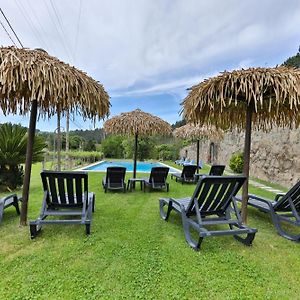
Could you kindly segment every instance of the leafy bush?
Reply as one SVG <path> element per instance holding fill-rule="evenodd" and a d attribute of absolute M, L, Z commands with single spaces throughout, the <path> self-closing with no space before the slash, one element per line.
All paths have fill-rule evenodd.
<path fill-rule="evenodd" d="M 1 168 L 0 171 L 0 191 L 13 190 L 22 185 L 24 176 L 24 171 L 23 166 L 9 166 L 11 167 Z"/>
<path fill-rule="evenodd" d="M 156 156 L 157 159 L 162 160 L 174 160 L 177 158 L 178 154 L 178 150 L 175 144 L 162 144 L 160 145 L 155 146 Z"/>
<path fill-rule="evenodd" d="M 145 137 L 139 137 L 138 140 L 138 144 L 137 159 L 140 160 L 144 160 L 150 158 L 151 158 L 152 151 L 154 147 L 154 142 L 151 138 Z M 134 145 L 135 141 L 134 137 L 130 137 L 123 140 L 122 145 L 124 149 L 124 157 L 129 159 L 133 158 L 134 152 Z"/>
<path fill-rule="evenodd" d="M 229 165 L 232 171 L 236 173 L 242 173 L 243 171 L 244 161 L 243 157 L 243 153 L 242 152 L 238 152 L 233 154 L 230 160 Z"/>
<path fill-rule="evenodd" d="M 124 139 L 122 136 L 114 135 L 112 135 L 103 140 L 101 144 L 101 148 L 103 153 L 105 157 L 110 158 L 123 158 L 124 148 L 123 144 L 122 143 Z"/>
<path fill-rule="evenodd" d="M 19 125 L 9 123 L 5 123 L 0 126 L 0 184 L 5 188 L 14 189 L 22 184 L 23 178 L 23 170 L 20 165 L 25 163 L 26 158 L 27 142 L 28 138 L 27 133 L 27 128 L 23 127 Z M 42 161 L 43 157 L 43 150 L 46 146 L 44 139 L 40 136 L 36 134 L 33 146 L 33 156 L 32 161 L 37 162 Z"/>

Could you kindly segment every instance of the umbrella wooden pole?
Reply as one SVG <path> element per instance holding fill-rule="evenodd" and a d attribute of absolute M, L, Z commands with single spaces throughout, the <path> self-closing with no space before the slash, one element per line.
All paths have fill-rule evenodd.
<path fill-rule="evenodd" d="M 247 177 L 247 178 L 243 186 L 242 197 L 242 211 L 241 209 L 242 219 L 243 223 L 247 223 L 247 207 L 248 197 L 249 175 L 250 159 L 251 141 L 251 128 L 252 118 L 253 108 L 252 104 L 247 106 L 246 117 L 245 139 L 244 148 L 244 160 L 243 175 Z"/>
<path fill-rule="evenodd" d="M 197 157 L 196 161 L 197 165 L 197 175 L 199 172 L 199 154 L 200 142 L 198 138 L 197 143 Z"/>
<path fill-rule="evenodd" d="M 57 170 L 60 171 L 61 171 L 61 121 L 60 123 L 61 118 L 60 113 L 60 109 L 58 105 L 57 112 Z"/>
<path fill-rule="evenodd" d="M 136 132 L 135 137 L 134 153 L 134 167 L 133 174 L 133 178 L 136 178 L 136 172 L 137 160 L 137 156 L 138 140 L 138 135 Z"/>
<path fill-rule="evenodd" d="M 33 152 L 33 148 L 35 132 L 36 128 L 37 110 L 37 100 L 33 100 L 31 106 L 30 122 L 29 123 L 28 135 L 27 146 L 26 155 L 25 170 L 23 186 L 22 199 L 21 213 L 20 220 L 20 225 L 24 225 L 23 226 L 27 225 L 28 200 L 30 183 L 31 171 Z"/>

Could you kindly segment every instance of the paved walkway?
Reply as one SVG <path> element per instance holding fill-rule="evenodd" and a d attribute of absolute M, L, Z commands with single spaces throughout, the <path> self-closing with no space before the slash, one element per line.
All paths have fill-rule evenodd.
<path fill-rule="evenodd" d="M 249 182 L 249 183 L 255 187 L 271 192 L 278 194 L 279 193 L 285 193 L 284 191 L 267 186 L 263 184 L 257 182 L 250 179 Z"/>
<path fill-rule="evenodd" d="M 276 194 L 281 193 L 285 193 L 284 191 L 262 184 L 251 179 L 249 180 L 249 184 L 250 184 L 255 187 L 271 192 Z M 226 169 L 225 173 L 227 173 L 229 175 L 234 175 L 233 173 L 229 172 Z"/>

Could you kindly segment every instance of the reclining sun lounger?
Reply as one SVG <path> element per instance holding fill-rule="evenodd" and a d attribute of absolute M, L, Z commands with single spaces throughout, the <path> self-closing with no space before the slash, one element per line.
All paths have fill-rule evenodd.
<path fill-rule="evenodd" d="M 175 178 L 175 180 L 178 181 L 182 182 L 182 184 L 185 183 L 195 183 L 196 181 L 195 177 L 195 173 L 197 169 L 197 166 L 195 165 L 185 165 L 181 173 L 175 173 L 171 174 L 171 178 L 172 180 L 174 176 Z"/>
<path fill-rule="evenodd" d="M 153 167 L 151 170 L 151 172 L 149 178 L 144 178 L 144 193 L 146 189 L 147 186 L 150 189 L 148 190 L 159 189 L 165 189 L 165 187 L 168 193 L 169 189 L 169 184 L 166 180 L 168 175 L 169 169 L 168 167 Z"/>
<path fill-rule="evenodd" d="M 300 180 L 285 194 L 279 194 L 275 197 L 274 201 L 262 198 L 255 195 L 250 194 L 249 196 L 248 205 L 257 208 L 262 212 L 269 213 L 271 217 L 278 234 L 290 240 L 296 241 L 300 241 L 300 233 L 297 234 L 288 232 L 287 229 L 283 228 L 282 225 L 284 223 L 288 223 L 300 227 Z M 242 199 L 238 198 L 239 202 Z"/>
<path fill-rule="evenodd" d="M 106 175 L 103 179 L 102 184 L 106 194 L 107 190 L 123 190 L 123 192 L 126 192 L 126 185 L 125 180 L 126 168 L 124 167 L 108 167 L 107 170 Z"/>
<path fill-rule="evenodd" d="M 172 209 L 181 215 L 185 237 L 188 244 L 195 250 L 199 250 L 202 242 L 205 237 L 226 235 L 233 235 L 239 241 L 247 245 L 251 245 L 257 231 L 256 229 L 247 227 L 243 224 L 234 198 L 242 186 L 245 181 L 246 177 L 240 176 L 203 176 L 198 183 L 192 197 L 178 199 L 168 198 L 161 198 L 159 201 L 161 217 L 166 221 L 168 220 Z M 209 225 L 228 225 L 230 229 L 209 229 Z M 192 228 L 198 232 L 198 241 L 192 238 L 190 230 Z M 241 237 L 244 233 L 247 237 Z M 165 211 L 165 205 L 168 209 Z"/>
<path fill-rule="evenodd" d="M 47 224 L 81 224 L 86 226 L 86 234 L 90 234 L 90 229 L 92 218 L 92 212 L 94 211 L 95 203 L 95 197 L 94 193 L 88 191 L 88 174 L 85 172 L 74 172 L 42 171 L 41 175 L 44 193 L 41 212 L 38 219 L 30 222 L 30 227 L 31 239 L 35 238 L 41 229 L 42 225 Z M 61 218 L 53 220 L 54 219 L 45 220 L 49 216 L 62 217 L 60 216 L 72 217 L 72 219 L 68 218 L 62 219 Z"/>

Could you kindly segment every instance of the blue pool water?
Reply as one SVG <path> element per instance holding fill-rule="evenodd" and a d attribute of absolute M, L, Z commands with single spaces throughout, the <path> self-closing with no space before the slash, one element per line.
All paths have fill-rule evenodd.
<path fill-rule="evenodd" d="M 127 171 L 133 171 L 133 161 L 103 161 L 91 166 L 85 168 L 82 170 L 89 171 L 106 171 L 107 167 L 119 166 L 120 167 L 126 167 Z M 150 173 L 152 167 L 160 167 L 167 166 L 158 162 L 137 162 L 137 172 L 139 172 Z M 178 170 L 168 166 L 170 169 L 170 173 L 178 172 Z"/>

